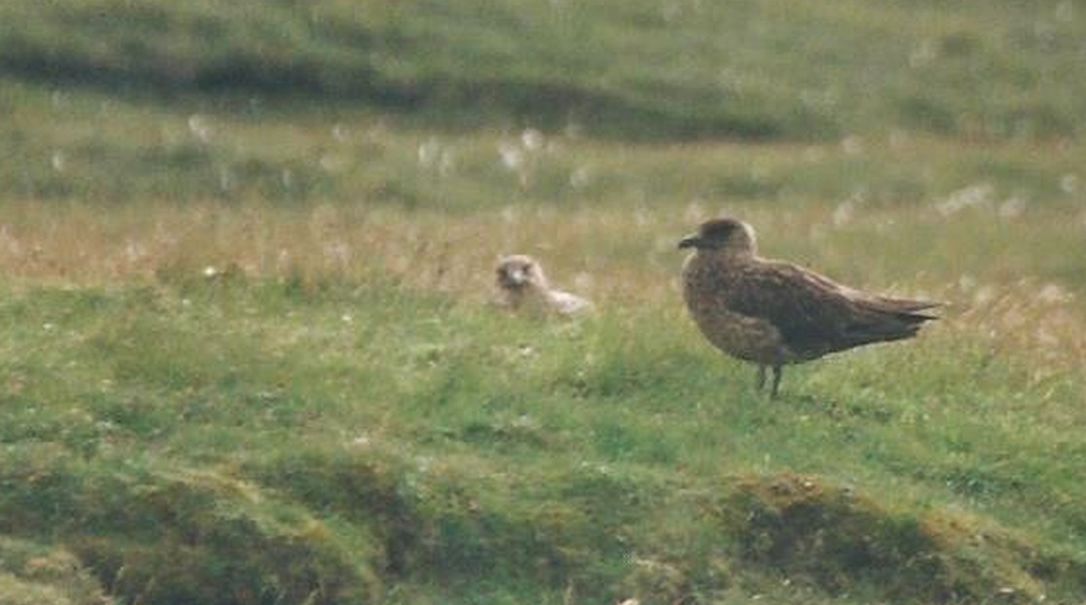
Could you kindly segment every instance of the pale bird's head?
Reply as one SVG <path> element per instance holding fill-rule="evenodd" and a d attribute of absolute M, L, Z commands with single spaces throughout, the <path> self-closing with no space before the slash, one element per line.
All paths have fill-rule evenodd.
<path fill-rule="evenodd" d="M 728 217 L 708 220 L 701 224 L 697 233 L 683 238 L 678 245 L 679 249 L 692 248 L 699 252 L 751 255 L 756 254 L 756 238 L 753 228 L 748 224 L 737 219 Z"/>
<path fill-rule="evenodd" d="M 523 255 L 513 255 L 500 258 L 496 271 L 497 283 L 500 288 L 510 291 L 519 291 L 529 287 L 546 288 L 546 281 L 539 263 L 529 256 Z"/>

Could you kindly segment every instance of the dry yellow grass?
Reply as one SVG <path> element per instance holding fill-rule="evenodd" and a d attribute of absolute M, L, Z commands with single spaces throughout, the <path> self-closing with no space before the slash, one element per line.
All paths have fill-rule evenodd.
<path fill-rule="evenodd" d="M 0 271 L 12 285 L 102 286 L 213 277 L 227 271 L 241 271 L 248 278 L 272 280 L 299 279 L 305 283 L 340 282 L 361 285 L 374 278 L 390 279 L 414 289 L 439 291 L 468 304 L 477 304 L 491 296 L 493 262 L 500 254 L 527 253 L 542 259 L 554 280 L 607 306 L 637 305 L 674 306 L 678 304 L 677 271 L 683 257 L 675 248 L 676 237 L 702 218 L 733 210 L 759 226 L 768 254 L 797 260 L 826 272 L 884 292 L 930 296 L 948 303 L 939 333 L 967 333 L 1001 353 L 1029 355 L 1036 382 L 1068 369 L 1086 367 L 1086 312 L 1071 288 L 1041 274 L 1045 266 L 1032 267 L 1013 251 L 1031 243 L 1001 239 L 1013 234 L 1041 238 L 1082 229 L 1056 214 L 1038 216 L 1031 223 L 994 227 L 985 217 L 944 218 L 929 208 L 907 217 L 900 211 L 871 212 L 849 226 L 834 225 L 834 209 L 814 206 L 783 211 L 752 206 L 716 207 L 693 201 L 677 213 L 667 208 L 557 210 L 545 207 L 509 206 L 502 211 L 453 217 L 439 212 L 401 212 L 378 206 L 323 205 L 294 209 L 264 205 L 226 206 L 212 202 L 183 205 L 160 203 L 109 209 L 76 203 L 60 205 L 25 202 L 6 204 L 0 227 Z M 937 233 L 939 240 L 919 247 L 915 240 Z M 984 255 L 984 250 L 1006 250 L 1004 259 Z M 963 239 L 969 232 L 981 234 L 973 241 Z M 909 259 L 909 247 L 917 247 L 916 259 Z"/>
<path fill-rule="evenodd" d="M 127 207 L 106 213 L 89 206 L 43 207 L 34 203 L 10 204 L 0 228 L 0 270 L 18 282 L 97 285 L 154 280 L 161 273 L 213 273 L 234 266 L 250 278 L 362 281 L 379 273 L 413 287 L 443 291 L 471 299 L 492 285 L 491 267 L 500 253 L 527 252 L 541 257 L 559 282 L 603 293 L 608 299 L 659 297 L 672 290 L 667 278 L 680 259 L 669 234 L 681 230 L 678 220 L 663 226 L 643 213 L 581 212 L 571 215 L 552 210 L 512 208 L 496 213 L 453 218 L 437 213 L 401 213 L 379 208 L 326 205 L 297 210 L 261 206 L 223 207 L 212 203 L 183 206 L 164 204 L 138 208 Z"/>

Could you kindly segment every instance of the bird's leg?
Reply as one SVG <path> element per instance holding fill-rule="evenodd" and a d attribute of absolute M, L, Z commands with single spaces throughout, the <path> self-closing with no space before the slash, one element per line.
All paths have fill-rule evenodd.
<path fill-rule="evenodd" d="M 782 365 L 772 365 L 773 376 L 773 380 L 771 390 L 771 398 L 775 399 L 778 395 L 778 389 L 782 374 Z"/>
<path fill-rule="evenodd" d="M 766 380 L 766 366 L 760 364 L 758 367 L 757 380 L 756 384 L 757 386 L 757 390 L 761 391 L 764 388 Z"/>

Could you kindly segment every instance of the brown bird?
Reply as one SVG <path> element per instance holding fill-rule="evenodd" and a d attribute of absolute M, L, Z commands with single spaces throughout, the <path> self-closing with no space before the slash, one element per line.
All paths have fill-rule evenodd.
<path fill-rule="evenodd" d="M 685 261 L 682 272 L 684 298 L 691 316 L 710 343 L 731 356 L 758 364 L 758 389 L 764 388 L 767 366 L 773 370 L 771 397 L 777 396 L 783 366 L 813 360 L 830 353 L 872 343 L 910 338 L 916 335 L 922 324 L 938 317 L 920 312 L 939 305 L 933 302 L 893 298 L 868 294 L 837 283 L 826 277 L 791 263 L 760 258 L 757 253 L 755 234 L 750 225 L 733 218 L 720 218 L 703 222 L 697 233 L 680 240 L 679 249 L 694 248 L 694 252 Z"/>

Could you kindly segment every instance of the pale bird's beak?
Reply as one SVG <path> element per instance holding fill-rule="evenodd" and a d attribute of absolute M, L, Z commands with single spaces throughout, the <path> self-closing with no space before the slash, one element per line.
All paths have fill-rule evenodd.
<path fill-rule="evenodd" d="M 502 271 L 500 275 L 500 280 L 508 286 L 515 287 L 520 287 L 527 281 L 526 276 L 524 271 L 515 268 L 514 270 Z"/>
<path fill-rule="evenodd" d="M 678 243 L 678 249 L 693 248 L 698 248 L 702 241 L 700 237 L 695 235 L 691 235 L 684 238 Z"/>

